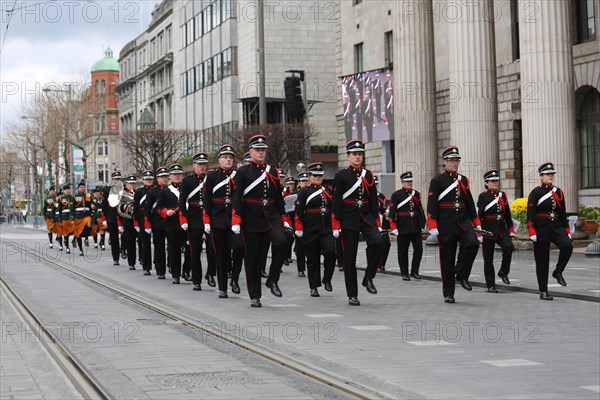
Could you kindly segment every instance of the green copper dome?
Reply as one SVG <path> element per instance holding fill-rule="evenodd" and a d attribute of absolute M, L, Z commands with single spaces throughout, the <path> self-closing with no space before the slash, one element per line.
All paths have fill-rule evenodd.
<path fill-rule="evenodd" d="M 120 67 L 118 61 L 113 58 L 113 54 L 112 49 L 108 48 L 105 52 L 105 57 L 94 64 L 91 69 L 91 72 L 108 71 L 120 71 Z"/>

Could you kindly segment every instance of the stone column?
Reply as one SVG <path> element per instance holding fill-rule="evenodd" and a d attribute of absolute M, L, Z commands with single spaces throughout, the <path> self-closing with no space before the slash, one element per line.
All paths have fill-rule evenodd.
<path fill-rule="evenodd" d="M 527 197 L 532 189 L 540 183 L 537 167 L 546 160 L 552 161 L 557 169 L 555 184 L 564 190 L 567 209 L 571 213 L 578 211 L 578 180 L 574 99 L 574 76 L 570 19 L 571 11 L 571 1 L 567 0 L 520 0 L 519 5 L 519 19 L 521 63 L 521 93 L 523 152 L 523 178 L 524 196 Z"/>
<path fill-rule="evenodd" d="M 476 202 L 478 193 L 484 190 L 483 174 L 489 167 L 498 167 L 498 128 L 494 20 L 494 11 L 493 0 L 470 1 L 466 0 L 448 0 L 446 16 L 448 22 L 449 44 L 449 95 L 451 123 L 451 143 L 458 146 L 463 160 L 459 171 L 471 180 L 471 189 Z"/>
<path fill-rule="evenodd" d="M 397 187 L 400 187 L 400 175 L 403 171 L 412 170 L 414 175 L 414 189 L 423 193 L 425 200 L 431 178 L 437 173 L 436 94 L 432 0 L 398 0 L 394 2 L 395 16 L 394 39 L 395 43 L 394 66 L 395 166 Z"/>

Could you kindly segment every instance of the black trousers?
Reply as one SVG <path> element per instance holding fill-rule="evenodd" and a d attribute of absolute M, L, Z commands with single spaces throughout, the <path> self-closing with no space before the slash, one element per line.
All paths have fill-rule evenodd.
<path fill-rule="evenodd" d="M 296 238 L 296 243 L 295 247 L 297 262 L 297 271 L 300 272 L 304 272 L 306 269 L 307 256 L 303 240 L 298 238 Z M 293 238 L 293 233 L 292 236 Z"/>
<path fill-rule="evenodd" d="M 156 272 L 158 276 L 166 276 L 166 254 L 165 249 L 166 231 L 163 229 L 152 229 L 152 236 L 154 248 L 154 263 Z"/>
<path fill-rule="evenodd" d="M 459 273 L 465 273 L 469 259 L 470 263 L 468 270 L 469 274 L 478 250 L 479 243 L 474 230 L 470 229 L 459 234 L 439 234 L 438 239 L 443 289 L 443 296 L 454 296 L 455 288 L 455 277 L 461 279 L 468 279 L 468 275 L 459 275 Z M 459 242 L 462 245 L 457 262 L 456 252 Z M 461 263 L 462 270 L 459 270 L 459 263 Z"/>
<path fill-rule="evenodd" d="M 269 247 L 272 246 L 272 261 L 268 280 L 271 282 L 278 282 L 281 270 L 286 253 L 286 247 L 287 239 L 283 227 L 279 227 L 267 232 L 243 232 L 244 248 L 244 259 L 248 291 L 251 299 L 261 298 L 261 273 L 266 267 L 266 263 Z"/>
<path fill-rule="evenodd" d="M 181 256 L 182 248 L 185 248 L 183 271 L 185 273 L 189 273 L 190 267 L 190 253 L 189 247 L 187 244 L 187 235 L 185 231 L 181 230 L 173 230 L 171 231 L 166 231 L 168 254 L 168 263 L 171 270 L 171 274 L 173 278 L 178 278 L 181 276 L 182 268 Z"/>
<path fill-rule="evenodd" d="M 413 255 L 410 272 L 412 274 L 418 274 L 423 252 L 423 247 L 421 234 L 407 235 L 397 235 L 397 242 L 398 262 L 402 276 L 409 276 L 409 247 L 412 243 L 413 249 Z"/>
<path fill-rule="evenodd" d="M 321 253 L 324 257 L 324 272 L 322 282 L 330 283 L 334 272 L 336 259 L 335 250 L 335 240 L 332 234 L 330 233 L 322 236 L 297 238 L 297 243 L 302 242 L 307 255 L 307 268 L 309 287 L 313 289 L 321 286 L 321 270 L 320 265 Z"/>
<path fill-rule="evenodd" d="M 133 226 L 124 226 L 124 230 L 122 236 L 124 246 L 127 252 L 128 266 L 135 266 L 136 262 L 136 247 L 137 233 Z"/>
<path fill-rule="evenodd" d="M 206 246 L 207 260 L 207 270 L 206 274 L 215 277 L 217 272 L 216 254 L 214 250 L 213 246 Z M 209 234 L 205 235 L 207 243 L 211 243 L 213 239 L 212 238 L 212 231 L 211 234 Z"/>
<path fill-rule="evenodd" d="M 232 259 L 231 270 L 232 274 L 231 281 L 238 283 L 240 275 L 244 257 L 244 245 L 243 240 L 241 235 L 237 235 L 230 232 L 231 238 L 232 253 L 231 255 Z"/>
<path fill-rule="evenodd" d="M 336 240 L 335 238 L 336 250 L 336 259 L 338 267 L 339 268 L 343 268 L 343 250 L 341 234 Z"/>
<path fill-rule="evenodd" d="M 229 230 L 217 229 L 213 229 L 211 233 L 212 239 L 212 247 L 215 254 L 216 271 L 218 287 L 219 291 L 227 292 L 227 280 L 228 272 L 232 271 L 232 281 L 237 283 L 239 278 L 243 255 L 243 244 L 240 235 L 236 235 Z"/>
<path fill-rule="evenodd" d="M 118 262 L 120 257 L 120 241 L 118 229 L 118 225 L 116 222 L 112 223 L 113 222 L 107 222 L 109 237 L 111 248 L 111 252 L 113 259 L 113 261 Z"/>
<path fill-rule="evenodd" d="M 568 237 L 553 233 L 550 242 L 534 242 L 534 254 L 536 265 L 536 275 L 540 292 L 548 291 L 549 256 L 550 258 L 550 243 L 554 243 L 559 249 L 559 257 L 554 272 L 562 274 L 573 252 L 573 246 L 572 241 Z"/>
<path fill-rule="evenodd" d="M 189 227 L 187 231 L 187 240 L 189 241 L 190 255 L 189 259 L 190 261 L 192 280 L 194 285 L 200 285 L 202 280 L 202 269 L 201 256 L 203 244 L 203 237 L 204 231 L 201 229 Z M 207 254 L 208 252 L 208 245 L 207 247 Z"/>
<path fill-rule="evenodd" d="M 501 267 L 498 274 L 508 275 L 510 271 L 511 260 L 514 249 L 514 246 L 510 237 L 507 233 L 506 235 L 497 239 L 484 239 L 482 246 L 483 257 L 484 261 L 484 274 L 487 287 L 495 286 L 495 271 L 493 263 L 494 261 L 494 252 L 496 243 L 502 248 L 502 256 Z"/>
<path fill-rule="evenodd" d="M 380 266 L 381 266 L 385 267 L 389 254 L 391 246 L 390 238 L 389 233 L 386 232 L 381 234 L 383 245 L 382 243 L 382 248 L 381 261 Z"/>
<path fill-rule="evenodd" d="M 372 279 L 374 278 L 381 261 L 381 248 L 383 244 L 380 233 L 376 226 L 369 226 L 361 221 L 360 226 L 360 231 L 344 230 L 343 227 L 341 233 L 343 253 L 344 273 L 345 283 L 348 297 L 358 297 L 358 291 L 356 261 L 360 233 L 362 232 L 367 244 L 366 254 L 367 256 L 367 268 L 365 272 L 365 278 Z"/>
<path fill-rule="evenodd" d="M 151 244 L 151 235 L 147 233 L 143 228 L 140 228 L 139 236 L 140 240 L 140 252 L 141 256 L 140 257 L 143 261 L 143 270 L 147 271 L 151 270 L 152 261 Z"/>

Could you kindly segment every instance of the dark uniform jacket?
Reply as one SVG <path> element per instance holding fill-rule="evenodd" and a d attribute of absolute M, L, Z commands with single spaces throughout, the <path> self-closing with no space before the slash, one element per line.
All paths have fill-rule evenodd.
<path fill-rule="evenodd" d="M 440 234 L 458 234 L 481 224 L 476 212 L 475 205 L 470 190 L 470 182 L 467 178 L 458 174 L 451 173 L 446 170 L 434 177 L 431 182 L 428 195 L 428 223 L 429 229 L 437 228 Z M 451 190 L 447 191 L 450 186 L 453 186 Z M 439 197 L 445 193 L 444 197 Z"/>
<path fill-rule="evenodd" d="M 479 195 L 477 204 L 478 214 L 482 224 L 482 229 L 493 233 L 493 236 L 484 236 L 484 239 L 496 240 L 514 232 L 514 228 L 507 196 L 504 192 L 486 190 Z"/>
<path fill-rule="evenodd" d="M 75 207 L 75 212 L 74 217 L 77 219 L 81 219 L 92 215 L 92 211 L 91 207 L 92 201 L 92 197 L 89 193 L 85 193 L 81 194 L 77 193 L 74 195 Z"/>
<path fill-rule="evenodd" d="M 204 229 L 203 213 L 204 203 L 203 191 L 205 176 L 204 174 L 200 175 L 192 174 L 183 179 L 180 187 L 179 206 L 179 219 L 180 225 L 187 223 L 190 228 L 200 229 Z"/>
<path fill-rule="evenodd" d="M 179 215 L 179 210 L 180 188 L 181 184 L 173 185 L 175 184 L 171 184 L 161 189 L 158 196 L 158 202 L 156 208 L 156 212 L 166 221 L 164 230 L 168 231 L 176 231 L 182 229 L 180 224 Z M 168 210 L 172 210 L 176 213 L 168 217 L 167 213 Z"/>
<path fill-rule="evenodd" d="M 58 203 L 57 202 L 56 196 L 50 196 L 45 200 L 44 213 L 44 217 L 47 219 L 54 220 L 55 218 L 55 207 L 56 207 Z"/>
<path fill-rule="evenodd" d="M 284 221 L 288 222 L 285 212 L 281 186 L 277 169 L 267 164 L 257 164 L 252 162 L 238 169 L 234 179 L 235 184 L 232 220 L 232 224 L 241 224 L 241 230 L 252 232 L 266 232 L 283 225 Z"/>
<path fill-rule="evenodd" d="M 148 200 L 148 191 L 152 189 L 154 186 L 148 187 L 145 186 L 136 190 L 134 196 L 134 226 L 144 229 L 145 225 L 144 221 L 145 219 L 145 210 L 148 205 L 147 198 Z"/>
<path fill-rule="evenodd" d="M 386 202 L 387 198 L 386 198 L 385 194 L 381 193 L 382 192 L 377 192 L 378 200 L 378 211 L 380 223 L 383 230 L 389 230 L 390 228 L 390 222 L 386 207 Z"/>
<path fill-rule="evenodd" d="M 371 172 L 366 169 L 356 169 L 350 166 L 337 172 L 334 178 L 334 188 L 332 212 L 332 229 L 340 229 L 359 230 L 361 220 L 369 226 L 380 226 L 378 210 L 379 210 L 377 192 L 374 182 L 374 178 Z M 360 181 L 354 190 L 350 191 L 353 188 L 357 181 Z M 349 192 L 345 198 L 344 195 Z"/>
<path fill-rule="evenodd" d="M 296 200 L 295 215 L 295 230 L 303 230 L 303 240 L 307 242 L 332 232 L 331 210 L 333 199 L 331 191 L 323 186 L 311 185 L 301 189 Z"/>
<path fill-rule="evenodd" d="M 61 221 L 73 220 L 75 212 L 75 200 L 73 195 L 65 195 L 63 194 L 60 199 L 58 209 L 60 217 L 59 217 Z"/>
<path fill-rule="evenodd" d="M 566 213 L 566 209 L 563 191 L 559 188 L 554 186 L 541 185 L 533 189 L 528 198 L 527 220 L 529 236 L 537 235 L 538 242 L 547 242 L 551 240 L 552 232 L 564 236 L 570 234 L 570 230 L 567 219 Z"/>
<path fill-rule="evenodd" d="M 158 204 L 159 196 L 163 189 L 159 186 L 155 186 L 147 191 L 146 196 L 145 219 L 144 229 L 150 228 L 153 230 L 166 230 L 166 223 L 164 219 L 158 212 L 157 208 Z"/>
<path fill-rule="evenodd" d="M 207 174 L 204 188 L 204 219 L 205 223 L 210 223 L 212 228 L 226 230 L 231 228 L 232 224 L 232 214 L 234 179 L 238 172 L 232 170 L 226 171 L 220 168 Z"/>
<path fill-rule="evenodd" d="M 108 202 L 108 197 L 110 192 L 111 186 L 107 186 L 103 191 L 102 202 L 102 207 L 101 205 L 103 217 L 107 223 L 117 223 L 117 211 L 116 207 L 111 207 Z"/>
<path fill-rule="evenodd" d="M 391 229 L 397 229 L 399 235 L 411 235 L 420 234 L 425 225 L 425 217 L 420 192 L 411 189 L 409 190 L 400 189 L 392 194 L 389 209 L 389 213 Z"/>

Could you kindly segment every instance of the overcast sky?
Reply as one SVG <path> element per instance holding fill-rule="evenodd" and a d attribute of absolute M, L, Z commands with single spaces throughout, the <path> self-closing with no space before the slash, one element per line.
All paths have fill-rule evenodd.
<path fill-rule="evenodd" d="M 89 81 L 91 66 L 103 57 L 108 44 L 113 51 L 117 60 L 122 47 L 141 33 L 148 25 L 151 11 L 158 0 L 111 0 L 89 1 L 84 0 L 62 1 L 47 0 L 15 1 L 0 0 L 0 44 L 4 41 L 0 59 L 1 100 L 0 109 L 1 136 L 6 137 L 5 126 L 21 117 L 20 107 L 23 99 L 32 99 L 36 86 L 40 88 L 49 82 L 80 82 L 84 77 Z M 15 9 L 9 22 L 10 11 L 14 5 Z"/>

